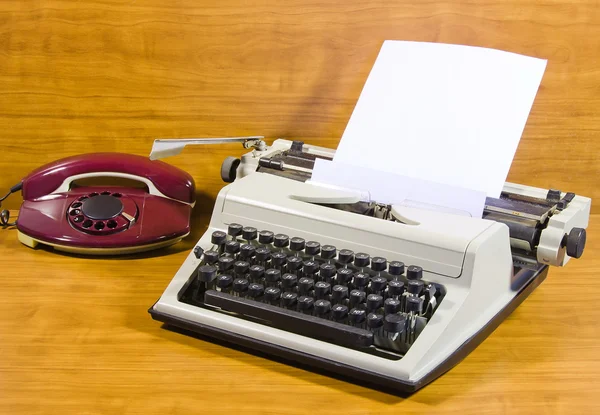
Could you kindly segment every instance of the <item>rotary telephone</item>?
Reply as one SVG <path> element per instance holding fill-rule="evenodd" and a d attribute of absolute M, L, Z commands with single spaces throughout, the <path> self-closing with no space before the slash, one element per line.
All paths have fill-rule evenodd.
<path fill-rule="evenodd" d="M 24 244 L 33 248 L 40 244 L 48 245 L 62 251 L 90 254 L 123 254 L 150 250 L 174 244 L 189 234 L 191 212 L 195 202 L 195 186 L 192 176 L 169 164 L 135 155 L 119 153 L 93 153 L 64 158 L 38 168 L 25 177 L 9 194 L 22 190 L 23 201 L 15 225 L 18 231 L 18 238 Z M 91 185 L 76 185 L 90 179 L 96 181 L 122 179 L 138 183 L 143 186 Z M 3 213 L 3 224 L 9 224 L 7 214 Z"/>

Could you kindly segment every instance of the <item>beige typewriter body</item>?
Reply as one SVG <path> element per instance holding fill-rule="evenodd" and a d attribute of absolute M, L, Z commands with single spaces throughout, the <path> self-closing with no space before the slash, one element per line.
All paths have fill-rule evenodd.
<path fill-rule="evenodd" d="M 489 220 L 398 206 L 394 211 L 406 222 L 389 221 L 330 208 L 320 203 L 351 203 L 361 197 L 361 193 L 352 189 L 334 189 L 257 171 L 258 159 L 290 148 L 291 141 L 278 140 L 263 151 L 253 151 L 243 156 L 237 171 L 237 179 L 221 190 L 216 201 L 209 228 L 197 244 L 207 251 L 211 246 L 210 236 L 214 230 L 226 231 L 229 223 L 236 223 L 295 236 L 387 258 L 423 267 L 424 279 L 442 284 L 448 291 L 431 319 L 406 354 L 398 360 L 391 360 L 314 339 L 180 302 L 177 297 L 187 284 L 200 262 L 193 253 L 189 255 L 152 310 L 192 323 L 200 324 L 332 362 L 407 384 L 418 385 L 449 362 L 457 351 L 499 315 L 528 282 L 526 275 L 515 275 L 514 261 L 508 227 L 504 224 Z M 569 259 L 561 242 L 573 227 L 587 228 L 591 200 L 577 195 L 560 214 L 553 215 L 542 233 L 537 252 L 537 259 L 540 264 L 563 266 Z M 546 197 L 547 190 L 507 183 L 504 189 L 512 193 L 539 198 Z M 333 158 L 334 150 L 305 145 L 304 151 L 329 158 Z"/>

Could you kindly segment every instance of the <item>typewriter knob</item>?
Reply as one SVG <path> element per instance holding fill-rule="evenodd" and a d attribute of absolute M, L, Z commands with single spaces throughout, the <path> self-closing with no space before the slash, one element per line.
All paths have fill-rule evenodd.
<path fill-rule="evenodd" d="M 205 262 L 209 264 L 213 264 L 217 262 L 219 258 L 219 254 L 217 251 L 209 250 L 204 253 L 204 257 L 203 258 Z"/>
<path fill-rule="evenodd" d="M 236 261 L 234 264 L 234 272 L 238 275 L 243 275 L 248 272 L 250 265 L 248 262 L 244 261 Z"/>
<path fill-rule="evenodd" d="M 236 237 L 242 233 L 243 227 L 242 225 L 235 223 L 231 223 L 228 227 L 228 234 L 233 237 L 235 238 Z"/>
<path fill-rule="evenodd" d="M 417 280 L 409 280 L 407 286 L 407 292 L 410 294 L 416 295 L 420 295 L 424 288 L 424 285 L 423 281 Z"/>
<path fill-rule="evenodd" d="M 225 232 L 219 231 L 214 231 L 211 236 L 211 243 L 215 245 L 221 245 L 225 243 L 226 241 L 227 235 Z"/>
<path fill-rule="evenodd" d="M 287 235 L 283 234 L 278 234 L 274 236 L 274 242 L 275 247 L 280 248 L 284 248 L 288 246 L 289 244 L 289 238 Z"/>
<path fill-rule="evenodd" d="M 331 303 L 326 300 L 320 299 L 315 302 L 314 306 L 315 314 L 319 316 L 323 316 L 330 312 L 331 308 Z"/>
<path fill-rule="evenodd" d="M 264 291 L 264 286 L 261 284 L 255 283 L 253 283 L 249 285 L 248 289 L 248 293 L 250 297 L 255 299 L 260 297 L 263 295 Z"/>
<path fill-rule="evenodd" d="M 405 327 L 406 323 L 406 318 L 401 314 L 389 314 L 385 316 L 383 324 L 385 330 L 391 333 L 400 333 L 404 332 Z"/>
<path fill-rule="evenodd" d="M 229 241 L 227 241 L 225 245 L 225 252 L 231 254 L 235 254 L 239 252 L 240 250 L 240 246 L 239 242 L 231 240 Z"/>
<path fill-rule="evenodd" d="M 384 305 L 384 310 L 386 314 L 394 314 L 400 311 L 401 302 L 397 299 L 391 298 L 389 298 L 385 300 Z"/>
<path fill-rule="evenodd" d="M 247 241 L 251 241 L 256 239 L 257 237 L 257 229 L 253 227 L 244 227 L 242 231 L 242 238 Z"/>
<path fill-rule="evenodd" d="M 354 308 L 350 310 L 349 315 L 349 319 L 350 323 L 354 325 L 358 325 L 364 322 L 366 318 L 366 314 L 365 310 L 358 308 Z"/>
<path fill-rule="evenodd" d="M 392 276 L 396 277 L 401 275 L 404 273 L 405 267 L 404 263 L 399 261 L 393 261 L 391 262 L 390 262 L 388 267 L 388 271 Z"/>
<path fill-rule="evenodd" d="M 259 239 L 259 243 L 264 244 L 270 244 L 273 242 L 274 234 L 273 232 L 266 230 L 264 230 L 259 233 L 258 237 Z"/>
<path fill-rule="evenodd" d="M 229 257 L 220 257 L 218 261 L 218 267 L 221 272 L 227 271 L 228 270 L 233 267 L 233 265 L 235 261 L 233 258 Z"/>
<path fill-rule="evenodd" d="M 363 268 L 368 266 L 370 261 L 370 257 L 368 254 L 364 253 L 357 253 L 354 260 L 354 264 L 356 267 Z"/>
<path fill-rule="evenodd" d="M 307 241 L 306 244 L 305 249 L 305 253 L 308 255 L 313 255 L 311 256 L 319 255 L 321 246 L 319 242 L 311 241 Z"/>
<path fill-rule="evenodd" d="M 269 282 L 274 283 L 280 280 L 281 276 L 281 274 L 280 270 L 274 269 L 267 269 L 265 273 L 265 277 L 268 283 Z"/>
<path fill-rule="evenodd" d="M 387 261 L 385 258 L 381 257 L 373 257 L 371 261 L 371 269 L 376 272 L 384 271 L 386 269 L 387 265 Z"/>
<path fill-rule="evenodd" d="M 348 307 L 344 305 L 338 304 L 337 304 L 333 306 L 332 311 L 334 319 L 338 321 L 345 319 L 348 314 Z"/>
<path fill-rule="evenodd" d="M 372 313 L 370 313 L 367 317 L 367 325 L 369 328 L 374 329 L 380 328 L 383 324 L 383 316 L 378 314 Z"/>
<path fill-rule="evenodd" d="M 305 240 L 302 238 L 296 237 L 294 237 L 290 239 L 289 246 L 291 251 L 297 252 L 302 251 L 305 247 Z"/>
<path fill-rule="evenodd" d="M 321 249 L 321 257 L 324 259 L 331 259 L 335 258 L 337 251 L 336 247 L 331 245 L 324 245 Z"/>
<path fill-rule="evenodd" d="M 237 174 L 237 169 L 241 161 L 240 159 L 230 156 L 225 159 L 222 164 L 221 169 L 221 177 L 224 182 L 229 183 L 235 181 Z"/>
<path fill-rule="evenodd" d="M 271 303 L 275 303 L 275 302 L 279 301 L 281 295 L 281 291 L 279 288 L 275 287 L 267 287 L 265 290 L 264 295 L 266 300 Z"/>
<path fill-rule="evenodd" d="M 255 251 L 256 249 L 253 245 L 247 244 L 242 244 L 240 248 L 240 258 L 245 259 L 250 259 L 255 255 Z"/>
<path fill-rule="evenodd" d="M 216 267 L 209 265 L 204 265 L 198 268 L 198 277 L 199 281 L 207 283 L 212 281 L 216 276 L 217 271 Z"/>
<path fill-rule="evenodd" d="M 231 285 L 233 281 L 233 279 L 230 275 L 222 274 L 217 277 L 217 287 L 218 287 L 224 290 L 224 289 L 228 289 Z"/>
<path fill-rule="evenodd" d="M 344 263 L 342 264 L 347 264 L 353 261 L 354 259 L 354 253 L 352 250 L 346 249 L 342 249 L 341 251 L 340 249 L 338 256 L 339 262 Z"/>
<path fill-rule="evenodd" d="M 573 228 L 566 237 L 566 241 L 567 255 L 574 258 L 579 258 L 582 256 L 583 252 L 586 242 L 586 230 L 582 228 Z"/>
<path fill-rule="evenodd" d="M 421 267 L 412 265 L 407 268 L 407 279 L 410 280 L 419 280 L 422 278 L 423 270 Z"/>

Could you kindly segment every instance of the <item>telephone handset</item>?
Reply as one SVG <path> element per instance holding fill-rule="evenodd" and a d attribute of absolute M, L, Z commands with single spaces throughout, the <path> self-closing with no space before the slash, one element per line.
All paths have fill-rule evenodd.
<path fill-rule="evenodd" d="M 19 240 L 27 246 L 34 247 L 39 243 L 52 246 L 57 250 L 90 254 L 123 254 L 151 250 L 176 243 L 189 234 L 191 212 L 195 202 L 195 185 L 192 177 L 184 171 L 161 161 L 153 161 L 141 156 L 119 153 L 92 153 L 62 159 L 36 169 L 22 180 L 23 201 L 16 224 Z M 75 186 L 75 182 L 90 179 L 98 180 L 103 178 L 132 180 L 143 184 L 146 188 L 112 185 L 91 185 Z"/>

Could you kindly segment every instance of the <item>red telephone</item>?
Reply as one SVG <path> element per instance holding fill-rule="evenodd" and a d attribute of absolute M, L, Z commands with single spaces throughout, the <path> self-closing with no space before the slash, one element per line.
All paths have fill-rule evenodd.
<path fill-rule="evenodd" d="M 191 176 L 180 169 L 160 161 L 152 161 L 141 156 L 118 153 L 94 153 L 65 158 L 36 169 L 22 180 L 23 201 L 16 224 L 19 240 L 27 246 L 34 247 L 39 243 L 52 246 L 56 249 L 69 252 L 92 254 L 123 254 L 150 250 L 176 243 L 189 234 L 191 211 L 195 202 L 195 185 Z M 133 180 L 144 184 L 147 189 L 109 185 L 74 187 L 74 181 L 91 178 L 116 178 Z"/>

